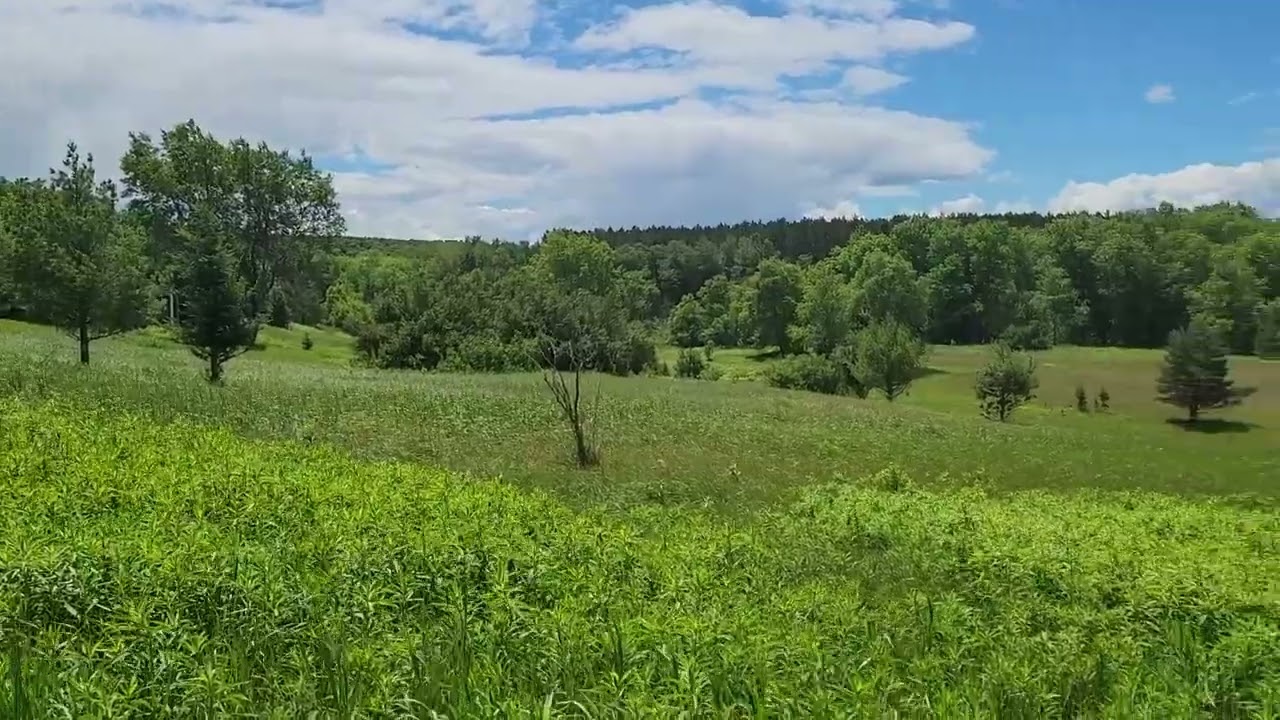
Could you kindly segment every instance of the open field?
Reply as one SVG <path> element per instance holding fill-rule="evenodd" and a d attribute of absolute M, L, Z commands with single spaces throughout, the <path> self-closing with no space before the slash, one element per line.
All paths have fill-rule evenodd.
<path fill-rule="evenodd" d="M 933 370 L 899 404 L 774 390 L 755 383 L 682 381 L 663 378 L 599 378 L 603 467 L 584 473 L 570 466 L 567 439 L 537 375 L 447 375 L 353 369 L 341 360 L 339 339 L 321 334 L 331 351 L 294 364 L 287 334 L 276 340 L 288 362 L 272 361 L 273 346 L 232 361 L 228 387 L 212 390 L 199 380 L 200 365 L 183 349 L 152 337 L 123 337 L 97 343 L 92 367 L 78 368 L 65 340 L 49 330 L 0 323 L 0 380 L 35 400 L 52 393 L 74 396 L 83 404 L 140 413 L 163 422 L 181 418 L 232 429 L 248 437 L 329 443 L 367 459 L 401 459 L 488 476 L 553 492 L 574 505 L 705 504 L 730 512 L 755 509 L 790 498 L 797 489 L 816 483 L 851 480 L 895 464 L 926 485 L 949 485 L 973 475 L 997 489 L 1143 489 L 1182 493 L 1245 494 L 1274 499 L 1280 488 L 1280 364 L 1241 358 L 1232 362 L 1236 377 L 1261 389 L 1242 406 L 1215 415 L 1225 421 L 1214 433 L 1189 432 L 1164 422 L 1178 412 L 1153 401 L 1158 351 L 1062 348 L 1041 355 L 1041 399 L 1004 425 L 981 419 L 968 387 L 983 354 L 979 348 L 937 348 L 930 363 Z M 1077 381 L 1106 385 L 1112 396 L 1112 413 L 1082 415 L 1068 408 Z M 715 361 L 752 362 L 745 351 L 721 350 Z"/>
<path fill-rule="evenodd" d="M 1025 493 L 990 496 L 975 487 L 918 492 L 892 471 L 851 486 L 806 489 L 795 502 L 735 524 L 693 509 L 639 507 L 620 513 L 571 510 L 547 495 L 407 464 L 362 462 L 332 448 L 256 442 L 182 421 L 169 423 L 61 400 L 25 406 L 0 400 L 0 616 L 7 648 L 0 661 L 0 715 L 7 717 L 302 717 L 321 709 L 324 717 L 1054 717 L 1271 718 L 1280 710 L 1280 520 L 1273 511 L 1149 494 Z"/>
<path fill-rule="evenodd" d="M 267 331 L 263 348 L 231 362 L 227 387 L 209 388 L 195 359 L 155 331 L 95 343 L 92 366 L 79 367 L 69 342 L 47 329 L 0 322 L 0 716 L 5 717 L 372 717 L 1050 717 L 1271 718 L 1280 713 L 1280 514 L 1276 514 L 1280 365 L 1239 360 L 1235 373 L 1262 389 L 1212 434 L 1167 425 L 1149 390 L 1158 353 L 1064 348 L 1041 356 L 1043 397 L 1006 426 L 979 418 L 968 388 L 980 351 L 938 348 L 928 376 L 899 404 L 773 390 L 758 383 L 599 377 L 604 465 L 586 473 L 570 467 L 568 442 L 536 375 L 442 375 L 353 369 L 342 336 L 313 330 Z M 1107 384 L 1113 412 L 1086 416 L 1063 411 L 1078 380 Z M 717 362 L 760 363 L 745 351 L 719 351 Z M 301 333 L 310 331 L 317 347 L 301 351 Z"/>

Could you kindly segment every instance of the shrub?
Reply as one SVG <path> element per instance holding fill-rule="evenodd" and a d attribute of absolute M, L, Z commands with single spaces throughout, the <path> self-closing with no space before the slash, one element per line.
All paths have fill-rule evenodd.
<path fill-rule="evenodd" d="M 271 291 L 269 298 L 268 325 L 288 330 L 291 324 L 292 315 L 285 292 L 278 286 Z"/>
<path fill-rule="evenodd" d="M 904 324 L 891 319 L 872 324 L 858 333 L 854 355 L 853 374 L 866 386 L 879 389 L 890 402 L 905 393 L 919 372 L 926 353 L 925 345 L 914 331 Z"/>
<path fill-rule="evenodd" d="M 1083 385 L 1077 385 L 1075 389 L 1075 394 L 1076 408 L 1079 412 L 1086 413 L 1089 411 L 1088 397 L 1086 389 Z"/>
<path fill-rule="evenodd" d="M 1104 387 L 1099 390 L 1095 400 L 1095 406 L 1097 410 L 1105 412 L 1109 409 L 1110 394 Z"/>
<path fill-rule="evenodd" d="M 439 365 L 441 370 L 456 372 L 483 372 L 500 373 L 534 369 L 534 357 L 521 345 L 504 343 L 495 334 L 485 333 L 465 336 L 446 352 L 445 360 Z"/>
<path fill-rule="evenodd" d="M 1034 391 L 1038 385 L 1034 360 L 1028 356 L 1021 356 L 1004 343 L 994 345 L 993 355 L 988 364 L 978 372 L 975 388 L 982 412 L 985 417 L 1003 422 L 1007 420 L 1016 408 L 1034 397 Z"/>
<path fill-rule="evenodd" d="M 828 394 L 844 394 L 849 388 L 847 383 L 848 371 L 840 364 L 830 358 L 809 354 L 802 354 L 780 361 L 768 370 L 765 375 L 767 382 L 774 387 Z"/>
<path fill-rule="evenodd" d="M 723 376 L 723 370 L 716 365 L 708 364 L 700 374 L 699 379 L 712 382 L 720 380 Z"/>
<path fill-rule="evenodd" d="M 683 378 L 699 378 L 707 366 L 702 354 L 695 349 L 691 348 L 685 348 L 680 350 L 675 369 L 676 377 Z"/>
<path fill-rule="evenodd" d="M 302 338 L 301 345 L 303 350 L 308 351 L 312 350 L 314 346 L 314 342 L 312 338 L 309 333 L 304 333 L 303 340 Z"/>
<path fill-rule="evenodd" d="M 709 362 L 713 361 L 714 352 L 716 347 L 714 342 L 708 341 L 704 347 L 704 353 L 705 359 Z"/>

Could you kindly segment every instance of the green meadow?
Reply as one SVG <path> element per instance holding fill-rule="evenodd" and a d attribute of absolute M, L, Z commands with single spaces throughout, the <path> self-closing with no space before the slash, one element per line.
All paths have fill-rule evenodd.
<path fill-rule="evenodd" d="M 573 467 L 568 437 L 536 374 L 474 375 L 365 370 L 352 366 L 349 338 L 319 329 L 266 330 L 257 349 L 229 363 L 226 387 L 209 387 L 195 358 L 156 329 L 95 343 L 92 365 L 80 367 L 71 342 L 45 328 L 0 321 L 0 717 L 569 717 L 1272 718 L 1280 709 L 1280 364 L 1233 357 L 1233 378 L 1259 391 L 1196 432 L 1165 421 L 1178 413 L 1153 401 L 1159 352 L 1065 347 L 1038 354 L 1039 396 L 1005 425 L 981 419 L 970 387 L 982 348 L 934 347 L 925 376 L 897 403 L 775 390 L 753 379 L 771 359 L 751 351 L 720 349 L 721 381 L 590 376 L 602 465 L 586 472 Z M 1076 384 L 1111 394 L 1109 411 L 1081 414 L 1073 407 Z"/>

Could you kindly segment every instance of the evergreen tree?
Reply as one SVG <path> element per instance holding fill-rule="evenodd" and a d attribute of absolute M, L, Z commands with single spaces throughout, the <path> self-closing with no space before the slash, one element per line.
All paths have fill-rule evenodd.
<path fill-rule="evenodd" d="M 78 341 L 81 363 L 89 363 L 91 341 L 143 327 L 147 322 L 152 299 L 144 262 L 145 238 L 139 229 L 127 223 L 116 209 L 116 188 L 110 181 L 97 183 L 92 155 L 82 160 L 74 143 L 69 143 L 62 169 L 51 176 L 47 192 L 33 193 L 30 199 L 40 206 L 32 208 L 39 236 L 29 238 L 14 252 L 15 284 L 34 316 L 46 320 Z"/>
<path fill-rule="evenodd" d="M 1205 321 L 1198 319 L 1192 321 L 1186 328 L 1172 331 L 1169 336 L 1164 362 L 1157 385 L 1159 401 L 1187 409 L 1190 422 L 1195 422 L 1203 411 L 1237 404 L 1247 392 L 1233 387 L 1233 382 L 1227 378 L 1228 372 L 1227 350 L 1218 332 Z"/>
<path fill-rule="evenodd" d="M 985 417 L 1003 422 L 1009 418 L 1017 407 L 1032 399 L 1038 384 L 1034 360 L 1030 356 L 1021 357 L 1004 343 L 995 344 L 992 359 L 978 372 L 975 388 L 982 412 Z"/>
<path fill-rule="evenodd" d="M 1280 298 L 1258 306 L 1258 325 L 1255 343 L 1255 353 L 1260 357 L 1266 359 L 1280 359 Z"/>
<path fill-rule="evenodd" d="M 854 375 L 866 386 L 880 390 L 888 400 L 892 401 L 907 391 L 922 366 L 926 351 L 924 343 L 909 326 L 887 317 L 884 321 L 874 323 L 858 333 L 855 345 Z"/>
<path fill-rule="evenodd" d="M 184 302 L 179 321 L 181 341 L 190 347 L 196 356 L 208 362 L 207 377 L 211 383 L 220 383 L 223 377 L 223 364 L 253 347 L 258 331 L 257 319 L 252 315 L 243 284 L 235 273 L 234 262 L 220 244 L 216 235 L 210 233 L 195 241 L 195 249 L 180 283 L 180 292 Z"/>

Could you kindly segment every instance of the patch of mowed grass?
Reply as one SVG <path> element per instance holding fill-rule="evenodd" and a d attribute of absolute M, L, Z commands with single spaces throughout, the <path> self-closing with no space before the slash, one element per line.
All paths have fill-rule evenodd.
<path fill-rule="evenodd" d="M 602 400 L 596 420 L 603 454 L 601 466 L 584 472 L 573 468 L 570 438 L 537 375 L 456 375 L 382 371 L 275 361 L 250 353 L 230 363 L 227 387 L 210 388 L 201 380 L 199 363 L 182 349 L 141 347 L 132 337 L 97 342 L 92 366 L 81 369 L 63 338 L 35 328 L 0 335 L 0 389 L 34 401 L 52 395 L 71 396 L 84 405 L 141 413 L 163 423 L 183 419 L 230 428 L 250 437 L 330 443 L 367 459 L 402 459 L 504 479 L 522 486 L 549 490 L 576 506 L 707 505 L 726 512 L 752 511 L 792 497 L 800 488 L 816 483 L 852 481 L 894 462 L 925 484 L 945 485 L 973 475 L 1000 489 L 1051 488 L 1149 489 L 1180 493 L 1278 495 L 1280 423 L 1241 433 L 1212 435 L 1185 432 L 1157 418 L 1126 415 L 1125 400 L 1137 389 L 1111 388 L 1115 412 L 1088 416 L 1037 405 L 1021 409 L 1009 425 L 980 419 L 966 373 L 935 373 L 898 403 L 774 390 L 757 383 L 682 381 L 665 378 L 590 378 L 592 396 L 598 381 Z M 1075 382 L 1063 389 L 1068 401 Z"/>
<path fill-rule="evenodd" d="M 1270 718 L 1280 712 L 1280 520 L 1273 511 L 1161 495 L 1027 492 L 992 496 L 975 487 L 924 492 L 894 467 L 851 486 L 812 489 L 788 506 L 732 522 L 700 510 L 647 507 L 620 513 L 574 512 L 546 494 L 402 463 L 360 461 L 334 448 L 254 441 L 184 420 L 171 423 L 61 400 L 26 405 L 9 399 L 0 406 L 0 716 L 9 717 L 469 717 L 1052 717 Z"/>

